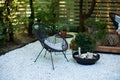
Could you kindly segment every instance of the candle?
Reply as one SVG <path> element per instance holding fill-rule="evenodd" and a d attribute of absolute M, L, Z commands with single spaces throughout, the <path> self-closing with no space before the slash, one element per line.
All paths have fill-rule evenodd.
<path fill-rule="evenodd" d="M 81 54 L 81 49 L 82 48 L 78 47 L 78 51 L 79 57 Z"/>

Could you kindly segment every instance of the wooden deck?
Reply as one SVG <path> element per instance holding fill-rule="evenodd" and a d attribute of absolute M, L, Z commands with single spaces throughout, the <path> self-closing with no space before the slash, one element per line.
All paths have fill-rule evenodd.
<path fill-rule="evenodd" d="M 96 47 L 95 51 L 103 52 L 112 53 L 116 53 L 120 54 L 120 47 L 116 47 L 106 46 L 100 46 Z"/>

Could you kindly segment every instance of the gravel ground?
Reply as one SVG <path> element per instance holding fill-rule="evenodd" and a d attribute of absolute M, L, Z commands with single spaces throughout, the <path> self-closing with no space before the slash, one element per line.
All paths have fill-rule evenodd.
<path fill-rule="evenodd" d="M 7 53 L 4 55 L 0 56 L 0 80 L 120 80 L 120 55 L 111 54 L 107 54 L 99 53 L 100 55 L 100 60 L 98 60 L 96 64 L 92 65 L 81 65 L 77 63 L 76 62 L 72 57 L 72 54 L 70 49 L 68 49 L 67 54 L 67 56 L 69 60 L 69 62 L 68 63 L 62 54 L 61 56 L 61 53 L 55 54 L 57 55 L 53 54 L 53 55 L 55 70 L 52 69 L 50 54 L 47 54 L 45 58 L 43 57 L 44 53 L 44 50 L 43 52 L 36 62 L 34 64 L 34 61 L 36 57 L 42 48 L 40 43 L 38 42 L 40 41 L 36 41 L 34 42 L 29 44 L 21 48 L 16 49 Z"/>

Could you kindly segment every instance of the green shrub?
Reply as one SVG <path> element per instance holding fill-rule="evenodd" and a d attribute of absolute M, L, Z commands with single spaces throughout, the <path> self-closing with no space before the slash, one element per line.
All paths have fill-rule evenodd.
<path fill-rule="evenodd" d="M 72 32 L 78 32 L 78 27 L 74 26 L 69 26 L 69 31 Z"/>
<path fill-rule="evenodd" d="M 5 35 L 3 33 L 3 28 L 1 23 L 0 25 L 0 47 L 4 45 L 5 39 Z"/>
<path fill-rule="evenodd" d="M 76 34 L 75 39 L 74 39 L 70 42 L 74 43 L 71 45 L 75 45 L 76 49 L 74 48 L 75 50 L 79 49 L 77 48 L 80 47 L 82 51 L 91 52 L 93 52 L 95 47 L 95 41 L 88 35 L 84 33 L 80 32 L 81 33 Z"/>

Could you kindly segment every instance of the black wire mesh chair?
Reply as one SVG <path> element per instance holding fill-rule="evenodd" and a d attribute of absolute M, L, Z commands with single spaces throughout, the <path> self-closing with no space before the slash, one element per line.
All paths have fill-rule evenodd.
<path fill-rule="evenodd" d="M 67 61 L 69 60 L 67 58 L 65 52 L 68 48 L 68 44 L 65 38 L 63 38 L 60 34 L 56 33 L 57 34 L 51 34 L 52 30 L 52 28 L 42 23 L 34 23 L 33 26 L 33 32 L 38 40 L 39 40 L 43 48 L 42 49 L 38 55 L 34 62 L 36 62 L 41 53 L 42 53 L 43 49 L 47 50 L 45 52 L 44 58 L 48 50 L 48 52 L 49 52 L 51 56 L 51 60 L 53 69 L 54 71 L 54 66 L 52 54 L 54 52 L 62 52 Z"/>
<path fill-rule="evenodd" d="M 120 24 L 120 18 L 118 14 L 114 13 L 109 13 L 110 18 L 113 23 L 115 27 L 115 29 L 118 29 L 118 21 Z"/>

